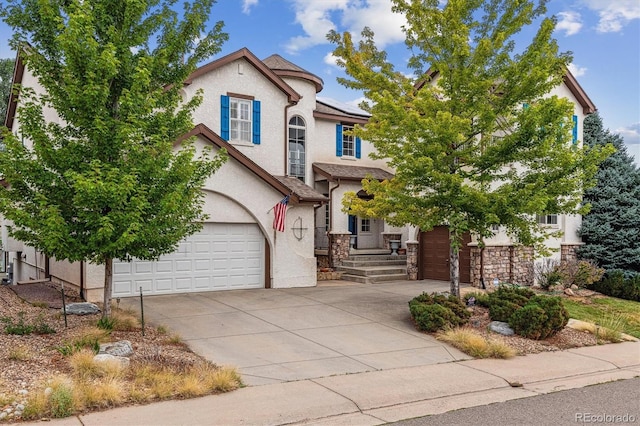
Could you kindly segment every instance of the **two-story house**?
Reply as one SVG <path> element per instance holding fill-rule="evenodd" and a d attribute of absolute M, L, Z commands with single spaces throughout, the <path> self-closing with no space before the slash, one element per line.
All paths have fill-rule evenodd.
<path fill-rule="evenodd" d="M 409 278 L 449 279 L 439 272 L 448 255 L 445 226 L 426 233 L 411 227 L 394 228 L 379 219 L 354 217 L 343 211 L 341 200 L 345 192 L 353 191 L 366 198 L 360 182 L 367 175 L 382 180 L 394 176 L 383 160 L 371 160 L 372 145 L 348 132 L 355 124 L 366 125 L 368 117 L 364 111 L 317 96 L 323 89 L 322 79 L 277 55 L 260 60 L 246 48 L 201 66 L 184 83 L 182 95 L 187 100 L 201 90 L 204 100 L 193 116 L 195 127 L 186 137 L 195 137 L 197 146 L 228 150 L 229 159 L 204 185 L 204 211 L 209 217 L 200 232 L 185 239 L 175 252 L 156 261 L 113 262 L 113 297 L 137 296 L 141 287 L 144 294 L 164 294 L 235 289 L 298 287 L 315 286 L 319 253 L 327 253 L 329 264 L 336 265 L 353 249 L 388 249 L 390 239 L 401 240 L 403 245 L 415 251 L 419 247 L 418 264 L 409 265 Z M 36 250 L 10 238 L 4 224 L 2 228 L 3 256 L 11 269 L 13 282 L 46 277 L 78 287 L 87 300 L 102 300 L 103 267 L 82 262 L 72 263 L 47 258 Z M 532 259 L 517 261 L 512 243 L 498 232 L 488 245 L 495 248 L 495 256 L 487 251 L 481 257 L 470 236 L 461 262 L 463 282 L 478 282 L 482 267 L 487 277 L 504 280 L 522 277 L 514 273 L 514 268 L 532 269 Z M 571 99 L 576 105 L 576 137 L 581 140 L 583 118 L 595 108 L 572 75 L 568 74 L 558 93 Z M 579 242 L 576 231 L 580 218 L 548 216 L 545 220 L 565 231 L 565 237 L 550 244 L 559 247 L 575 247 Z M 12 94 L 5 125 L 18 135 L 21 119 L 16 112 L 20 96 Z M 287 196 L 289 200 L 283 233 L 273 228 L 274 206 Z M 15 83 L 41 90 L 33 77 L 18 59 L 14 76 Z M 57 120 L 56 112 L 50 111 L 46 119 Z M 508 254 L 506 261 L 501 257 L 505 249 Z"/>

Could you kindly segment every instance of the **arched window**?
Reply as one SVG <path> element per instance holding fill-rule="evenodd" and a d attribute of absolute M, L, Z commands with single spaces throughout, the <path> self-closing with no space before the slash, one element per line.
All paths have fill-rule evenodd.
<path fill-rule="evenodd" d="M 299 116 L 294 116 L 290 119 L 288 128 L 289 136 L 289 149 L 288 147 L 289 157 L 288 161 L 289 167 L 289 175 L 297 178 L 304 182 L 305 181 L 306 159 L 305 149 L 306 139 L 306 126 L 304 120 Z"/>

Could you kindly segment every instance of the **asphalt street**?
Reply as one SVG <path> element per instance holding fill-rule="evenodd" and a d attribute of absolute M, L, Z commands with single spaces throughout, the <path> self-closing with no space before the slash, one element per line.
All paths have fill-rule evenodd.
<path fill-rule="evenodd" d="M 501 425 L 553 425 L 606 424 L 640 424 L 640 378 L 635 378 L 546 394 L 538 396 L 453 411 L 438 415 L 428 416 L 392 423 L 397 426 L 450 425 L 496 426 Z"/>

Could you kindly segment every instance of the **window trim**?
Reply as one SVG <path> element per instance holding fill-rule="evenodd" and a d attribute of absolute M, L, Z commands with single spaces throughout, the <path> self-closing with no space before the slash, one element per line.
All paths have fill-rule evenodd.
<path fill-rule="evenodd" d="M 287 153 L 288 156 L 287 161 L 287 168 L 289 176 L 297 178 L 304 182 L 306 181 L 306 158 L 307 148 L 306 143 L 307 129 L 306 122 L 301 115 L 296 114 L 291 117 L 288 122 L 287 131 L 288 146 Z M 297 167 L 302 167 L 302 175 L 292 173 L 292 166 L 294 165 L 292 161 L 292 151 L 291 149 L 292 141 L 302 147 L 302 151 L 303 157 L 301 162 L 299 161 L 296 163 Z M 292 140 L 291 133 L 292 129 L 303 132 L 302 135 L 302 139 L 298 138 Z M 302 121 L 303 125 L 296 124 L 292 124 L 292 121 L 297 118 Z M 298 149 L 298 154 L 301 154 Z"/>
<path fill-rule="evenodd" d="M 557 227 L 559 224 L 559 220 L 558 214 L 543 214 L 541 215 L 536 215 L 536 222 L 540 225 L 546 226 Z"/>

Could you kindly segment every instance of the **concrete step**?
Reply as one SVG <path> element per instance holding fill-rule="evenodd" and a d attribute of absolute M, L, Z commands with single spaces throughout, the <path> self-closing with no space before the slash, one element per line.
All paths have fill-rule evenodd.
<path fill-rule="evenodd" d="M 344 260 L 357 261 L 372 261 L 397 260 L 401 260 L 406 261 L 406 255 L 350 255 Z"/>
<path fill-rule="evenodd" d="M 341 262 L 341 266 L 348 267 L 359 267 L 382 266 L 391 266 L 395 265 L 402 266 L 402 265 L 406 266 L 406 259 L 395 259 L 399 256 L 394 257 L 394 259 L 386 260 L 344 260 Z"/>
<path fill-rule="evenodd" d="M 366 276 L 347 274 L 342 274 L 342 280 L 361 283 L 366 284 L 373 284 L 382 282 L 393 281 L 408 280 L 408 274 L 401 274 L 379 275 Z"/>
<path fill-rule="evenodd" d="M 350 248 L 350 255 L 386 255 L 390 254 L 391 250 L 389 249 L 358 249 Z"/>
<path fill-rule="evenodd" d="M 350 275 L 369 276 L 395 275 L 400 274 L 406 274 L 406 267 L 380 266 L 356 267 L 352 267 L 340 266 L 336 268 L 336 270 Z"/>

